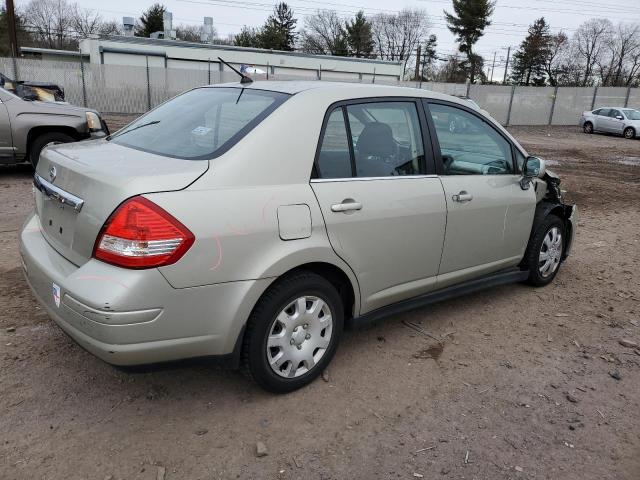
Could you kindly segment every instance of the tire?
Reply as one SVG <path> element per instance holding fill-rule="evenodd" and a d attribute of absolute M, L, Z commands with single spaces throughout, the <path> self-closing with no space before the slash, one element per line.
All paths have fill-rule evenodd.
<path fill-rule="evenodd" d="M 265 292 L 256 305 L 248 321 L 242 348 L 242 368 L 244 373 L 264 389 L 274 393 L 287 393 L 307 385 L 322 373 L 335 354 L 342 332 L 344 320 L 344 306 L 338 291 L 324 278 L 312 272 L 301 271 L 280 279 Z M 304 314 L 299 314 L 304 308 Z"/>
<path fill-rule="evenodd" d="M 587 134 L 591 134 L 594 132 L 593 128 L 593 124 L 590 122 L 585 122 L 583 126 L 583 132 Z"/>
<path fill-rule="evenodd" d="M 563 220 L 554 215 L 548 215 L 535 230 L 529 241 L 529 245 L 525 254 L 525 264 L 529 270 L 529 275 L 527 282 L 531 285 L 538 287 L 545 286 L 552 282 L 559 271 L 565 246 L 566 229 Z"/>
<path fill-rule="evenodd" d="M 31 142 L 29 159 L 35 171 L 37 166 L 41 152 L 45 147 L 53 144 L 68 143 L 76 141 L 73 137 L 61 132 L 47 132 L 49 133 L 44 133 L 38 136 Z"/>
<path fill-rule="evenodd" d="M 629 139 L 634 139 L 636 133 L 633 127 L 627 127 L 623 132 L 623 134 L 624 138 Z"/>

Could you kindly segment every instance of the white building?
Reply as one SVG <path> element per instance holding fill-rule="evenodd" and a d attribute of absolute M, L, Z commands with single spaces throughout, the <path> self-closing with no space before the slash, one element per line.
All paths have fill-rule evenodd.
<path fill-rule="evenodd" d="M 354 81 L 372 81 L 374 77 L 382 81 L 395 81 L 401 79 L 403 70 L 403 63 L 379 60 L 320 55 L 232 46 L 194 43 L 172 40 L 117 36 L 107 36 L 80 40 L 80 50 L 84 57 L 88 56 L 92 64 L 103 64 L 159 67 L 171 69 L 198 69 L 224 72 L 230 69 L 218 61 L 218 56 L 238 69 L 242 64 L 256 67 L 278 78 L 285 78 L 289 76 L 297 78 Z"/>

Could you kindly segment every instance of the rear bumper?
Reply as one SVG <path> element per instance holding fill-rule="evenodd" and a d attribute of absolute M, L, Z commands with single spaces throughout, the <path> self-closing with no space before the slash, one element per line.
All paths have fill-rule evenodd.
<path fill-rule="evenodd" d="M 251 308 L 270 280 L 245 281 L 180 289 L 173 288 L 157 269 L 139 270 L 122 269 L 93 259 L 78 267 L 65 259 L 47 243 L 40 231 L 38 216 L 34 215 L 26 222 L 21 233 L 20 251 L 26 278 L 34 294 L 53 320 L 70 336 L 85 349 L 108 363 L 119 365 L 137 365 L 204 356 L 226 356 L 232 354 Z"/>

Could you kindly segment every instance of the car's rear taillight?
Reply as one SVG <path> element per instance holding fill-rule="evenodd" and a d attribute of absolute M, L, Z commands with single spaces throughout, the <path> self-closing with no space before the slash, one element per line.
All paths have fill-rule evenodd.
<path fill-rule="evenodd" d="M 118 266 L 136 269 L 158 267 L 173 264 L 182 257 L 194 242 L 194 236 L 183 224 L 157 205 L 145 198 L 138 196 L 129 199 L 119 206 L 106 221 L 95 243 L 93 256 L 97 259 Z"/>

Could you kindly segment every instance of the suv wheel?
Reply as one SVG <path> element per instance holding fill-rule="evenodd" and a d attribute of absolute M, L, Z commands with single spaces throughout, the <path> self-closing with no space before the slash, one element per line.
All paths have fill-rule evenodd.
<path fill-rule="evenodd" d="M 624 138 L 629 139 L 631 139 L 635 138 L 635 131 L 632 127 L 628 127 L 624 130 L 623 134 Z"/>
<path fill-rule="evenodd" d="M 44 148 L 51 145 L 73 142 L 75 139 L 65 133 L 59 132 L 49 132 L 38 136 L 32 142 L 30 146 L 30 161 L 34 169 L 36 168 L 41 153 Z"/>
<path fill-rule="evenodd" d="M 530 240 L 526 255 L 526 264 L 529 269 L 529 274 L 528 283 L 535 286 L 544 286 L 550 283 L 555 277 L 558 272 L 561 263 L 564 250 L 565 239 L 564 237 L 565 231 L 564 222 L 558 217 L 554 215 L 548 215 L 536 230 L 535 233 Z"/>
<path fill-rule="evenodd" d="M 584 133 L 590 134 L 593 133 L 593 124 L 590 122 L 585 122 L 584 126 L 583 124 L 583 129 Z"/>
<path fill-rule="evenodd" d="M 307 385 L 320 375 L 331 360 L 336 351 L 343 327 L 344 307 L 339 293 L 326 279 L 314 273 L 303 271 L 284 278 L 271 286 L 258 302 L 249 319 L 243 345 L 242 358 L 244 372 L 266 390 L 276 393 L 286 393 Z"/>

